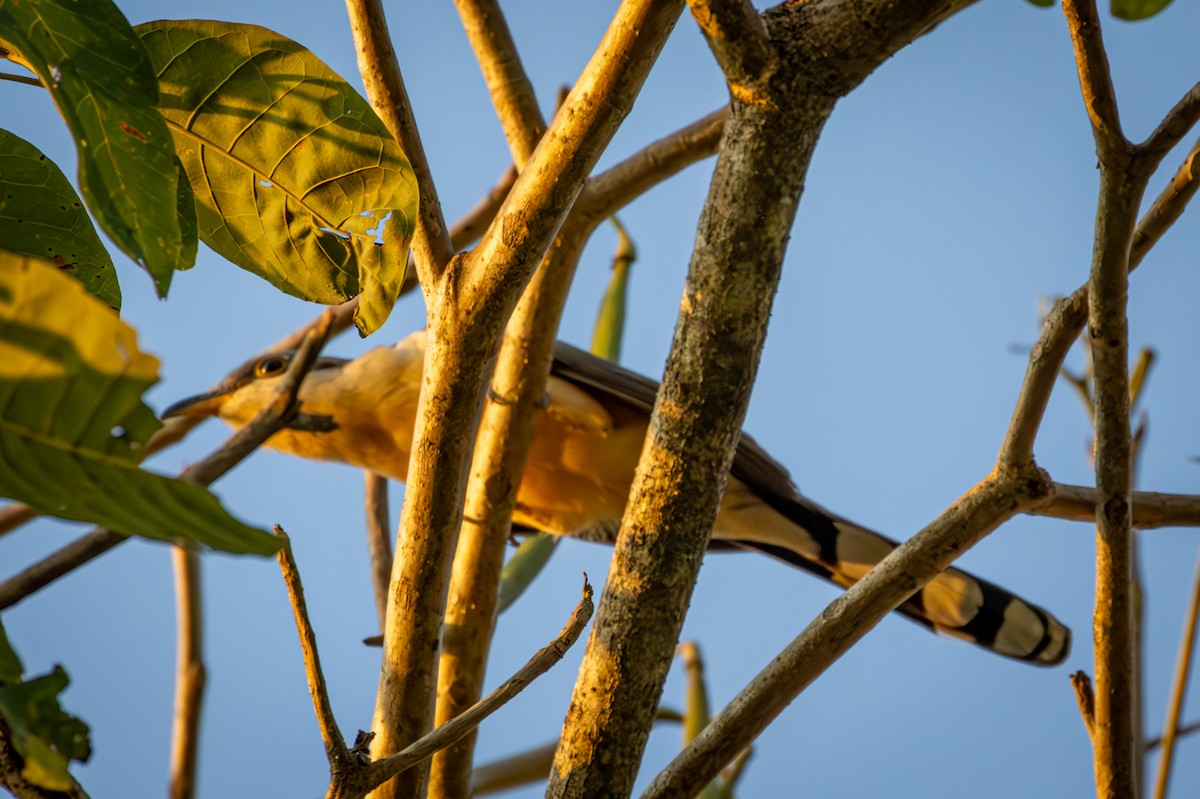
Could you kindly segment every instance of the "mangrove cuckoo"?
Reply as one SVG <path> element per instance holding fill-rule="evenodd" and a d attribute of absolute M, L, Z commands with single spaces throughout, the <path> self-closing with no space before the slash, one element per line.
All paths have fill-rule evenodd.
<path fill-rule="evenodd" d="M 518 492 L 514 525 L 611 544 L 615 540 L 657 390 L 656 382 L 560 342 L 557 346 L 544 407 L 539 411 L 529 461 Z M 320 357 L 305 378 L 298 395 L 302 412 L 331 417 L 336 428 L 330 431 L 284 430 L 270 438 L 269 447 L 306 458 L 345 462 L 403 482 L 407 476 L 427 336 L 421 330 L 393 346 L 374 349 L 353 360 Z M 898 544 L 830 512 L 801 496 L 784 468 L 744 433 L 739 442 L 712 536 L 713 549 L 757 549 L 848 588 Z M 949 568 L 897 609 L 901 614 L 940 633 L 970 641 L 1005 656 L 1041 665 L 1055 665 L 1067 657 L 1070 631 L 1046 611 L 962 570 Z M 289 362 L 290 350 L 259 357 L 230 373 L 215 391 L 171 405 L 163 415 L 215 415 L 236 428 L 246 424 L 271 397 Z"/>

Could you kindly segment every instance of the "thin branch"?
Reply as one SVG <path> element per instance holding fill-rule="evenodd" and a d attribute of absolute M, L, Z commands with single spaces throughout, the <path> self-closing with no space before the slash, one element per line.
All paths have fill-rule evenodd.
<path fill-rule="evenodd" d="M 539 108 L 532 85 L 521 63 L 520 57 L 498 2 L 494 0 L 456 0 L 455 4 L 483 75 L 517 168 L 523 168 L 546 130 L 546 124 Z"/>
<path fill-rule="evenodd" d="M 420 197 L 417 224 L 412 246 L 416 258 L 420 283 L 427 289 L 434 285 L 449 263 L 453 252 L 439 200 L 392 44 L 381 0 L 347 0 L 347 8 L 360 71 L 369 102 L 401 147 L 413 168 Z"/>
<path fill-rule="evenodd" d="M 1139 222 L 1134 234 L 1129 259 L 1131 272 L 1138 265 L 1164 232 L 1174 224 L 1200 186 L 1200 172 L 1200 139 L 1193 146 L 1170 181 Z"/>
<path fill-rule="evenodd" d="M 332 773 L 336 773 L 346 766 L 349 754 L 333 713 L 324 677 L 320 664 L 315 635 L 308 614 L 300 577 L 291 548 L 290 540 L 280 525 L 274 525 L 274 534 L 283 540 L 284 544 L 276 554 L 297 627 L 305 669 L 306 678 L 316 717 Z"/>
<path fill-rule="evenodd" d="M 1132 146 L 1121 130 L 1116 99 L 1106 52 L 1104 48 L 1095 0 L 1064 0 L 1063 6 L 1074 49 L 1083 98 L 1102 161 L 1110 152 L 1131 150 Z"/>
<path fill-rule="evenodd" d="M 19 502 L 10 502 L 0 509 L 0 535 L 6 534 L 36 518 L 40 514 L 27 505 Z"/>
<path fill-rule="evenodd" d="M 388 498 L 388 483 L 387 478 L 369 471 L 364 471 L 364 499 L 370 572 L 379 625 L 381 631 L 385 622 L 389 586 L 393 557 L 391 542 L 391 527 Z"/>
<path fill-rule="evenodd" d="M 1149 492 L 1133 492 L 1132 497 L 1133 526 L 1140 530 L 1182 526 L 1195 527 L 1200 525 L 1200 495 L 1168 494 Z M 1078 521 L 1095 522 L 1095 509 L 1098 495 L 1095 488 L 1055 483 L 1054 497 L 1050 503 L 1030 511 L 1031 515 L 1043 516 Z"/>
<path fill-rule="evenodd" d="M 1165 731 L 1161 741 L 1162 751 L 1158 770 L 1154 795 L 1155 799 L 1165 799 L 1173 763 L 1174 747 L 1190 674 L 1198 619 L 1200 619 L 1200 557 L 1198 557 L 1188 612 L 1178 654 L 1170 701 L 1164 727 Z"/>
<path fill-rule="evenodd" d="M 1200 83 L 1196 83 L 1167 114 L 1150 136 L 1137 149 L 1139 153 L 1157 159 L 1162 157 L 1179 143 L 1188 133 L 1200 118 Z"/>
<path fill-rule="evenodd" d="M 1048 500 L 1049 483 L 1035 467 L 1022 472 L 994 473 L 975 486 L 921 532 L 895 550 L 830 605 L 765 668 L 761 671 L 653 781 L 642 795 L 642 799 L 683 796 L 710 782 L 806 687 L 886 615 L 980 539 L 1022 509 Z"/>
<path fill-rule="evenodd" d="M 1200 721 L 1177 728 L 1175 731 L 1175 738 L 1178 739 L 1183 737 L 1200 731 Z M 1163 737 L 1158 737 L 1147 740 L 1145 746 L 1147 753 L 1161 745 L 1164 739 Z"/>
<path fill-rule="evenodd" d="M 423 761 L 476 728 L 482 721 L 513 699 L 531 683 L 560 661 L 575 642 L 593 614 L 593 591 L 585 576 L 583 594 L 570 619 L 556 638 L 540 650 L 520 669 L 494 691 L 465 712 L 420 739 L 400 752 L 370 765 L 371 783 L 379 785 L 406 769 Z"/>
<path fill-rule="evenodd" d="M 589 180 L 584 194 L 576 206 L 599 218 L 607 218 L 648 190 L 687 167 L 716 153 L 729 115 L 729 107 L 723 107 L 653 143 Z"/>
<path fill-rule="evenodd" d="M 1087 309 L 1087 291 L 1085 286 L 1064 299 L 1058 299 L 1044 320 L 1041 333 L 1030 353 L 1027 369 L 1013 413 L 1000 450 L 999 461 L 1004 467 L 1019 467 L 1033 462 L 1033 445 L 1050 397 L 1067 355 L 1086 319 Z"/>
<path fill-rule="evenodd" d="M 499 760 L 484 764 L 474 769 L 471 775 L 471 783 L 476 796 L 480 796 L 495 793 L 528 784 L 545 780 L 550 771 L 558 744 L 556 740 L 550 743 Z"/>
<path fill-rule="evenodd" d="M 1153 154 L 1136 154 L 1120 129 L 1116 100 L 1094 0 L 1064 0 L 1064 10 L 1074 46 L 1083 97 L 1093 129 L 1100 166 L 1100 184 L 1088 295 L 1088 338 L 1094 373 L 1096 504 L 1096 591 L 1094 621 L 1095 707 L 1092 741 L 1096 787 L 1099 796 L 1136 796 L 1138 784 L 1135 754 L 1137 736 L 1134 643 L 1133 538 L 1131 505 L 1133 460 L 1128 363 L 1128 320 L 1127 313 L 1129 253 L 1137 220 L 1137 209 L 1152 167 Z"/>
<path fill-rule="evenodd" d="M 768 33 L 761 17 L 748 0 L 688 0 L 688 5 L 727 80 L 731 94 L 741 102 L 753 105 L 769 102 L 763 85 L 776 68 L 778 55 L 770 42 Z"/>
<path fill-rule="evenodd" d="M 1081 670 L 1070 674 L 1070 680 L 1086 731 L 1090 739 L 1094 738 L 1095 716 L 1095 699 L 1091 681 L 1087 673 Z"/>
<path fill-rule="evenodd" d="M 683 8 L 681 2 L 648 2 L 644 0 L 624 0 L 597 49 L 514 186 L 495 223 L 485 233 L 466 266 L 472 289 L 484 303 L 516 274 L 531 275 L 582 188 L 586 178 L 628 112 L 648 72 Z M 510 264 L 510 270 L 496 270 L 495 264 Z"/>
<path fill-rule="evenodd" d="M 449 229 L 452 246 L 456 251 L 461 250 L 477 240 L 492 222 L 515 183 L 518 173 L 515 167 L 509 167 L 494 187 L 457 222 Z"/>
<path fill-rule="evenodd" d="M 172 799 L 190 799 L 195 796 L 202 705 L 207 676 L 204 660 L 203 633 L 203 609 L 201 593 L 201 566 L 198 552 L 189 547 L 178 545 L 172 549 L 176 590 L 177 620 L 177 658 L 168 796 Z"/>
<path fill-rule="evenodd" d="M 37 78 L 9 73 L 0 73 L 0 80 L 4 80 L 41 88 L 43 87 L 42 82 Z"/>

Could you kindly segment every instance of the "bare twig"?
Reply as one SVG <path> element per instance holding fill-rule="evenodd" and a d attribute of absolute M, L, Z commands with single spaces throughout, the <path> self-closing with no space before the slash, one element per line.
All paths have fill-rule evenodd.
<path fill-rule="evenodd" d="M 534 90 L 522 66 L 518 52 L 498 2 L 494 0 L 456 0 L 455 4 L 480 67 L 517 168 L 523 168 L 546 130 L 546 124 L 538 106 Z"/>
<path fill-rule="evenodd" d="M 560 661 L 578 638 L 593 613 L 593 591 L 585 576 L 583 595 L 567 624 L 556 638 L 536 653 L 522 668 L 490 694 L 468 710 L 400 752 L 372 765 L 373 778 L 381 783 L 403 770 L 430 757 L 434 753 L 471 731 L 485 719 L 516 696 L 535 679 L 543 674 Z"/>
<path fill-rule="evenodd" d="M 41 88 L 43 87 L 42 82 L 37 78 L 9 73 L 0 72 L 0 80 L 4 80 Z"/>
<path fill-rule="evenodd" d="M 474 769 L 470 779 L 476 795 L 485 795 L 544 780 L 550 771 L 559 741 L 555 741 L 503 759 L 484 764 Z"/>
<path fill-rule="evenodd" d="M 368 471 L 364 473 L 364 500 L 371 579 L 380 629 L 385 623 L 389 584 L 393 558 L 391 542 L 391 526 L 388 501 L 388 482 L 386 477 Z"/>
<path fill-rule="evenodd" d="M 495 217 L 516 180 L 517 174 L 516 167 L 510 167 L 492 189 L 458 221 L 450 228 L 450 237 L 453 248 L 457 251 L 476 241 Z"/>
<path fill-rule="evenodd" d="M 1095 238 L 1088 290 L 1088 334 L 1094 373 L 1097 501 L 1095 635 L 1095 715 L 1092 738 L 1097 793 L 1101 796 L 1135 796 L 1138 786 L 1135 754 L 1137 733 L 1134 640 L 1133 538 L 1131 504 L 1133 459 L 1128 364 L 1128 328 L 1127 305 L 1130 248 L 1137 219 L 1137 212 L 1156 154 L 1138 158 L 1121 130 L 1112 82 L 1094 0 L 1065 0 L 1064 9 L 1075 51 L 1084 102 L 1093 129 L 1100 166 L 1100 182 Z"/>
<path fill-rule="evenodd" d="M 1200 722 L 1193 722 L 1193 723 L 1179 727 L 1175 731 L 1175 738 L 1178 739 L 1183 737 L 1200 731 Z M 1157 737 L 1146 740 L 1145 747 L 1147 752 L 1151 751 L 1161 745 L 1164 739 L 1163 737 Z"/>
<path fill-rule="evenodd" d="M 694 122 L 650 144 L 638 152 L 589 180 L 586 190 L 576 207 L 600 219 L 607 218 L 648 190 L 688 166 L 716 153 L 730 110 L 726 107 L 717 110 Z"/>
<path fill-rule="evenodd" d="M 347 767 L 350 755 L 335 719 L 319 659 L 315 635 L 308 614 L 301 581 L 291 548 L 290 541 L 281 526 L 274 525 L 274 534 L 285 542 L 276 555 L 293 612 L 299 636 L 308 688 L 332 773 Z"/>
<path fill-rule="evenodd" d="M 194 796 L 201 710 L 206 674 L 203 658 L 203 633 L 199 554 L 193 547 L 182 545 L 174 549 L 177 602 L 178 636 L 177 672 L 170 783 L 171 799 L 189 799 Z M 184 470 L 179 479 L 207 486 L 231 468 L 292 419 L 296 409 L 296 396 L 304 376 L 315 361 L 329 333 L 332 314 L 326 313 L 321 325 L 307 334 L 293 362 L 277 388 L 273 399 L 252 421 L 209 458 Z"/>
<path fill-rule="evenodd" d="M 195 795 L 202 705 L 207 676 L 204 660 L 203 633 L 203 612 L 201 590 L 201 570 L 199 554 L 190 547 L 176 545 L 172 551 L 175 579 L 177 611 L 177 655 L 169 785 L 169 796 L 173 799 L 189 799 Z"/>
<path fill-rule="evenodd" d="M 975 486 L 931 524 L 884 559 L 829 606 L 765 668 L 761 671 L 653 781 L 642 795 L 642 799 L 687 795 L 712 780 L 788 705 L 793 698 L 891 611 L 963 552 L 1021 509 L 1047 500 L 1049 487 L 1044 476 L 1033 466 L 1023 472 L 994 473 Z"/>
<path fill-rule="evenodd" d="M 1132 492 L 1133 526 L 1140 530 L 1180 526 L 1200 526 L 1200 495 L 1165 494 L 1149 492 Z M 1029 512 L 1034 515 L 1079 521 L 1094 521 L 1097 496 L 1096 488 L 1062 484 L 1056 484 L 1053 501 Z"/>
<path fill-rule="evenodd" d="M 1179 217 L 1200 186 L 1197 178 L 1200 172 L 1200 139 L 1193 146 L 1170 181 L 1141 219 L 1135 231 L 1129 258 L 1131 271 L 1138 265 L 1153 245 L 1161 236 Z"/>
<path fill-rule="evenodd" d="M 1128 151 L 1133 148 L 1122 132 L 1119 120 L 1118 109 L 1107 56 L 1102 40 L 1099 20 L 1094 0 L 1065 0 L 1063 5 L 1074 48 L 1084 102 L 1102 158 L 1110 151 L 1120 149 Z"/>
<path fill-rule="evenodd" d="M 1155 799 L 1165 799 L 1169 782 L 1173 763 L 1174 745 L 1177 737 L 1180 718 L 1185 699 L 1192 662 L 1197 623 L 1200 616 L 1200 558 L 1198 558 L 1187 617 L 1180 645 L 1170 699 L 1161 743 L 1162 749 L 1157 775 L 1154 795 Z"/>
<path fill-rule="evenodd" d="M 438 197 L 392 44 L 381 0 L 347 0 L 347 7 L 361 75 L 371 105 L 399 144 L 413 168 L 419 191 L 418 219 L 412 247 L 415 254 L 420 281 L 425 290 L 434 285 L 454 254 Z"/>
<path fill-rule="evenodd" d="M 1080 670 L 1070 674 L 1070 680 L 1084 725 L 1090 739 L 1094 737 L 1095 715 L 1094 707 L 1095 703 L 1094 694 L 1090 678 L 1086 673 Z"/>
<path fill-rule="evenodd" d="M 1200 83 L 1196 83 L 1167 114 L 1150 136 L 1137 148 L 1139 152 L 1157 159 L 1162 157 L 1183 139 L 1200 118 Z"/>
<path fill-rule="evenodd" d="M 1030 354 L 1028 366 L 1000 452 L 1000 464 L 1016 466 L 1032 462 L 1034 441 L 1050 397 L 1067 355 L 1086 318 L 1087 302 L 1087 288 L 1081 288 L 1067 298 L 1057 300 L 1043 323 L 1042 331 Z"/>
<path fill-rule="evenodd" d="M 741 102 L 751 105 L 768 102 L 762 85 L 776 69 L 777 55 L 770 42 L 767 31 L 760 16 L 748 0 L 688 0 L 689 7 L 725 76 L 731 93 Z"/>

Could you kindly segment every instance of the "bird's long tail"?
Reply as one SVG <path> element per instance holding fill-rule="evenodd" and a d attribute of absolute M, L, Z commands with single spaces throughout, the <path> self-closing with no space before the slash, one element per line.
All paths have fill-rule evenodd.
<path fill-rule="evenodd" d="M 740 548 L 758 550 L 848 588 L 899 545 L 895 541 L 846 520 L 801 497 L 767 496 L 747 490 L 739 497 L 745 486 L 731 480 L 719 525 L 726 527 L 716 533 L 719 542 Z M 951 566 L 896 609 L 904 616 L 939 633 L 968 641 L 1007 657 L 1045 666 L 1061 663 L 1069 653 L 1070 631 L 1047 611 L 1020 598 L 994 584 Z"/>

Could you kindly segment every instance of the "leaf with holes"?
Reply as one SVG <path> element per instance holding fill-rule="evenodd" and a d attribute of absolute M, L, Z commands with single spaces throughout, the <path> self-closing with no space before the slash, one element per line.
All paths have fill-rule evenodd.
<path fill-rule="evenodd" d="M 120 308 L 121 295 L 112 261 L 84 209 L 81 201 L 66 177 L 53 162 L 31 144 L 7 131 L 0 130 L 0 238 L 7 250 L 48 260 L 81 282 L 89 292 L 115 310 Z"/>
<path fill-rule="evenodd" d="M 140 401 L 143 391 L 157 380 L 158 360 L 138 350 L 135 332 L 77 282 L 58 271 L 51 263 L 0 251 L 0 496 L 18 499 L 43 512 L 68 519 L 100 524 L 123 533 L 170 541 L 186 538 L 224 551 L 268 554 L 278 550 L 278 539 L 233 519 L 206 489 L 138 469 L 139 452 L 159 424 L 153 412 Z"/>
<path fill-rule="evenodd" d="M 91 0 L 83 4 L 66 0 L 41 0 L 37 2 L 0 2 L 0 51 L 33 70 L 47 88 L 77 142 L 80 191 L 99 224 L 122 250 L 148 270 L 160 296 L 165 296 L 174 270 L 190 268 L 195 258 L 196 238 L 188 234 L 195 211 L 187 183 L 180 187 L 179 171 L 168 129 L 155 109 L 159 90 L 144 48 L 125 18 L 109 0 Z"/>
<path fill-rule="evenodd" d="M 290 294 L 325 304 L 337 303 L 362 294 L 355 322 L 364 335 L 377 329 L 388 316 L 402 281 L 417 211 L 417 192 L 413 172 L 403 153 L 366 101 L 317 57 L 297 43 L 261 27 L 208 21 L 155 21 L 137 27 L 159 75 L 163 111 L 196 195 L 200 238 L 218 253 Z"/>

